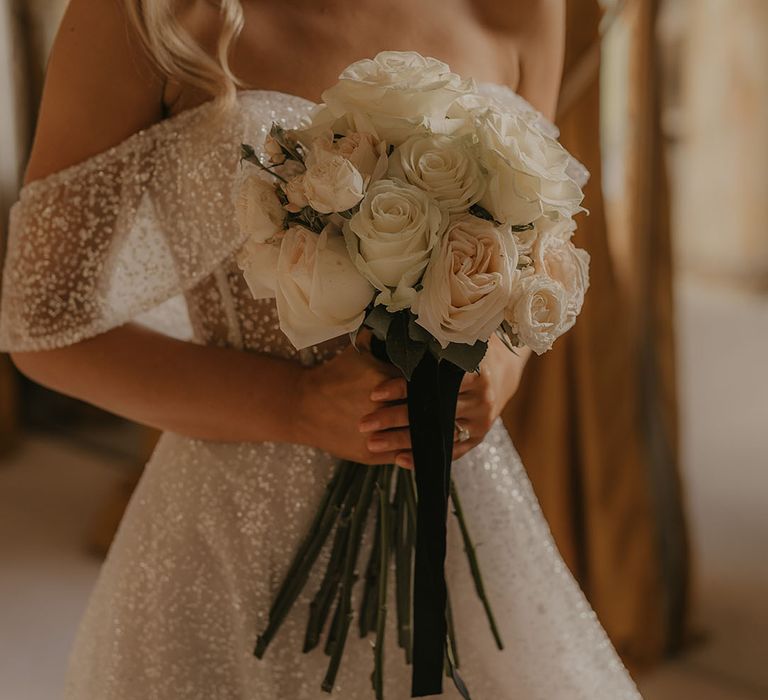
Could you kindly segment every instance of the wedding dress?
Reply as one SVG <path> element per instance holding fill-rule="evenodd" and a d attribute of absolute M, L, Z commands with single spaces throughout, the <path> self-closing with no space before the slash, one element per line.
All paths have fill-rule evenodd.
<path fill-rule="evenodd" d="M 134 493 L 95 586 L 71 652 L 65 694 L 66 700 L 298 700 L 328 697 L 319 689 L 328 661 L 321 648 L 301 654 L 309 600 L 320 581 L 315 574 L 262 660 L 253 657 L 254 642 L 298 543 L 306 531 L 336 459 L 323 451 L 293 444 L 211 442 L 164 433 Z M 244 239 L 233 219 L 232 189 L 238 177 L 239 143 L 261 144 L 273 119 L 295 128 L 313 105 L 300 97 L 257 89 L 241 93 L 234 109 L 224 113 L 208 103 L 156 124 L 103 153 L 26 186 L 13 210 L 2 300 L 0 344 L 4 350 L 38 350 L 66 346 L 133 320 L 196 342 L 276 355 L 305 363 L 321 362 L 340 350 L 340 340 L 297 353 L 279 330 L 273 301 L 253 301 L 233 258 Z M 475 591 L 455 519 L 450 519 L 447 567 L 461 672 L 475 700 L 628 700 L 640 697 L 586 600 L 558 554 L 519 457 L 499 421 L 482 444 L 454 465 L 454 474 L 505 649 L 497 650 Z M 351 632 L 333 695 L 344 700 L 373 698 L 370 677 L 373 661 L 372 642 Z M 410 669 L 396 644 L 394 602 L 390 603 L 385 652 L 385 697 L 395 700 L 410 697 Z M 533 109 L 510 89 L 490 85 L 483 89 L 516 108 Z M 445 698 L 459 697 L 449 681 L 445 683 Z"/>

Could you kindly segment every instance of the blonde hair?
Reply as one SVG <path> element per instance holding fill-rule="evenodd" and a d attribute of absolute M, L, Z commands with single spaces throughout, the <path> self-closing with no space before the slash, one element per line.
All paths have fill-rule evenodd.
<path fill-rule="evenodd" d="M 151 57 L 167 76 L 178 81 L 201 89 L 224 102 L 230 102 L 234 100 L 239 82 L 229 66 L 229 50 L 243 28 L 243 12 L 240 0 L 215 0 L 221 16 L 221 28 L 218 38 L 215 56 L 211 56 L 182 25 L 178 15 L 179 0 L 124 0 L 129 17 Z"/>

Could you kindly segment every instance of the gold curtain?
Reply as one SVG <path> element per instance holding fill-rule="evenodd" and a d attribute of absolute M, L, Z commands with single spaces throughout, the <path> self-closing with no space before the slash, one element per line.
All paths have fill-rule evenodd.
<path fill-rule="evenodd" d="M 669 580 L 668 566 L 681 566 L 682 550 L 666 547 L 661 537 L 660 492 L 668 510 L 679 512 L 678 491 L 670 495 L 658 475 L 678 472 L 673 442 L 666 442 L 663 456 L 654 446 L 662 429 L 673 435 L 675 422 L 674 383 L 671 360 L 671 316 L 654 316 L 653 342 L 639 346 L 638 323 L 629 320 L 638 305 L 625 296 L 625 285 L 618 282 L 609 249 L 601 185 L 600 129 L 599 28 L 601 13 L 597 0 L 569 0 L 564 84 L 558 121 L 563 143 L 592 172 L 584 203 L 591 215 L 580 219 L 577 242 L 591 253 L 591 287 L 581 316 L 575 327 L 546 356 L 531 358 L 520 389 L 503 416 L 524 461 L 560 549 L 625 662 L 635 671 L 652 663 L 668 650 L 673 635 L 672 603 L 680 604 L 679 592 Z M 668 292 L 670 285 L 668 213 L 661 160 L 651 166 L 635 157 L 630 166 L 641 181 L 654 184 L 654 223 L 639 220 L 640 200 L 633 206 L 629 224 L 638 247 L 645 245 L 649 225 L 661 244 L 654 252 L 653 270 L 645 253 L 639 259 L 648 273 L 633 300 L 648 293 L 669 311 Z M 648 33 L 635 32 L 635 71 L 643 64 L 655 45 Z M 644 97 L 640 108 L 651 122 L 658 109 Z M 651 393 L 657 412 L 653 427 L 647 419 Z M 655 15 L 655 4 L 640 0 L 643 10 Z M 634 137 L 632 154 L 640 144 L 640 132 Z M 658 149 L 661 141 L 647 142 L 643 146 Z"/>

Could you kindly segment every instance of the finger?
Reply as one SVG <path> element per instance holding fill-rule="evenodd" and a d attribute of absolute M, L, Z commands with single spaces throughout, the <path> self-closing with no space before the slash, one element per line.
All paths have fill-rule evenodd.
<path fill-rule="evenodd" d="M 362 418 L 359 427 L 360 432 L 372 432 L 396 428 L 407 427 L 409 424 L 407 404 L 398 404 L 380 408 L 368 414 Z"/>
<path fill-rule="evenodd" d="M 453 462 L 461 458 L 478 445 L 480 441 L 471 439 L 467 441 L 462 443 L 455 443 L 453 453 Z"/>
<path fill-rule="evenodd" d="M 366 450 L 365 456 L 363 460 L 363 463 L 370 466 L 377 466 L 394 464 L 397 458 L 403 452 L 399 451 L 393 451 L 385 453 L 374 453 Z"/>
<path fill-rule="evenodd" d="M 464 395 L 460 395 L 457 403 L 456 416 L 462 418 L 469 419 L 479 414 L 484 403 L 480 394 L 473 393 L 469 393 Z"/>
<path fill-rule="evenodd" d="M 414 465 L 413 456 L 412 452 L 408 451 L 404 452 L 400 452 L 396 457 L 394 463 L 398 466 L 407 469 L 413 469 Z"/>
<path fill-rule="evenodd" d="M 376 432 L 370 435 L 367 441 L 367 448 L 370 452 L 377 453 L 405 450 L 411 450 L 411 442 L 410 431 L 406 429 L 395 429 L 386 431 Z"/>
<path fill-rule="evenodd" d="M 367 328 L 361 328 L 358 333 L 355 339 L 355 345 L 359 348 L 370 352 L 372 334 L 371 330 Z"/>
<path fill-rule="evenodd" d="M 370 399 L 375 402 L 386 401 L 397 401 L 406 399 L 407 395 L 407 385 L 404 378 L 402 376 L 394 378 L 387 379 L 376 386 L 371 392 Z"/>
<path fill-rule="evenodd" d="M 460 388 L 460 393 L 471 392 L 477 385 L 479 378 L 479 374 L 476 372 L 467 372 L 464 376 L 461 383 Z"/>

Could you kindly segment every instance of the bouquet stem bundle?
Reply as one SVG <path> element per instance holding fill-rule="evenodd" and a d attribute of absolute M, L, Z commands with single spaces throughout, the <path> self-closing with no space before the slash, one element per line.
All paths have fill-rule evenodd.
<path fill-rule="evenodd" d="M 320 552 L 332 536 L 328 564 L 321 582 L 310 604 L 303 651 L 307 653 L 318 646 L 325 630 L 324 652 L 330 657 L 321 687 L 324 692 L 332 693 L 353 618 L 352 591 L 357 581 L 362 539 L 369 518 L 375 513 L 374 536 L 364 574 L 357 622 L 359 637 L 364 638 L 371 632 L 375 633 L 372 685 L 377 700 L 384 697 L 384 654 L 389 574 L 394 560 L 397 640 L 408 665 L 413 661 L 412 587 L 413 579 L 417 513 L 416 485 L 413 472 L 388 465 L 372 467 L 345 461 L 336 466 L 307 535 L 297 551 L 269 612 L 267 626 L 258 638 L 254 653 L 259 659 L 263 656 L 306 584 Z M 451 498 L 475 586 L 481 598 L 498 647 L 503 648 L 490 605 L 484 593 L 483 581 L 456 485 L 451 483 Z M 455 670 L 458 666 L 457 643 L 448 605 L 447 612 L 447 641 L 443 668 L 464 688 Z M 469 697 L 465 687 L 462 694 Z"/>

